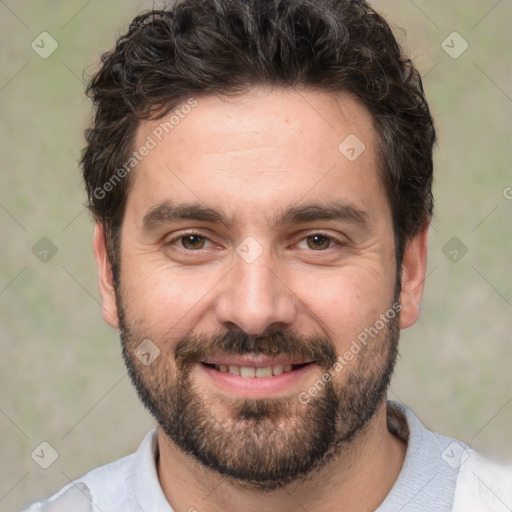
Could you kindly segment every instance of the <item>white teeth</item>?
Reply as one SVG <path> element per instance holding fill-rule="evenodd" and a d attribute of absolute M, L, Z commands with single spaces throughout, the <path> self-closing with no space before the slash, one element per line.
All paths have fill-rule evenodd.
<path fill-rule="evenodd" d="M 285 365 L 275 365 L 264 367 L 248 367 L 236 365 L 227 365 L 221 364 L 219 365 L 215 365 L 215 369 L 222 372 L 228 372 L 234 375 L 241 376 L 247 378 L 252 378 L 256 377 L 261 378 L 281 375 L 282 373 L 291 371 L 293 366 L 289 364 Z"/>
<path fill-rule="evenodd" d="M 242 367 L 244 366 L 240 367 L 240 376 L 243 377 L 250 378 L 254 378 L 256 375 L 256 369 L 253 367 Z"/>
<path fill-rule="evenodd" d="M 271 377 L 272 375 L 272 367 L 268 366 L 269 367 L 257 368 L 255 372 L 256 377 Z"/>
<path fill-rule="evenodd" d="M 229 372 L 234 375 L 240 375 L 240 366 L 236 365 L 229 365 L 228 368 Z"/>
<path fill-rule="evenodd" d="M 277 365 L 272 367 L 272 372 L 274 376 L 277 376 L 283 373 L 284 369 L 284 366 L 282 365 Z"/>

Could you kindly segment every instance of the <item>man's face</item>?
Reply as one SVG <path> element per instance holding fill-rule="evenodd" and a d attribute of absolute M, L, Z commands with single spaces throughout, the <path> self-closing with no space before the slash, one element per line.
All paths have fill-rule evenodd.
<path fill-rule="evenodd" d="M 350 96 L 307 92 L 257 92 L 227 100 L 212 96 L 197 97 L 197 105 L 160 141 L 154 134 L 162 121 L 144 122 L 139 128 L 134 149 L 146 145 L 149 135 L 156 143 L 133 172 L 121 234 L 121 273 L 115 301 L 111 292 L 103 292 L 105 308 L 118 313 L 119 323 L 111 316 L 110 323 L 121 328 L 125 360 L 140 396 L 156 418 L 169 440 L 206 466 L 256 488 L 274 489 L 307 474 L 357 439 L 383 400 L 396 355 L 399 328 L 398 314 L 386 322 L 379 321 L 394 305 L 397 279 L 391 213 L 378 173 L 374 134 L 369 112 Z M 321 378 L 347 350 L 354 354 L 326 380 Z M 357 337 L 373 326 L 365 345 Z"/>

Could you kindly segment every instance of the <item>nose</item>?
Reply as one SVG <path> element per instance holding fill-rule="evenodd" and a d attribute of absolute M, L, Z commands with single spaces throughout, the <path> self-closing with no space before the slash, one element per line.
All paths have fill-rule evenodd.
<path fill-rule="evenodd" d="M 293 298 L 294 294 L 269 258 L 263 253 L 254 262 L 248 262 L 240 257 L 236 257 L 235 266 L 225 277 L 220 284 L 220 291 L 216 306 L 216 320 L 227 328 L 232 329 L 236 327 L 251 335 L 261 335 L 267 328 L 285 328 L 292 324 L 296 315 L 296 307 Z"/>

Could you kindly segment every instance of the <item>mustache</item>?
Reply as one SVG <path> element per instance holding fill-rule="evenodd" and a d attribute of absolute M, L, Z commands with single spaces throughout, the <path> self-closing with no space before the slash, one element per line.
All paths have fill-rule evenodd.
<path fill-rule="evenodd" d="M 327 369 L 333 366 L 337 359 L 336 351 L 327 338 L 317 335 L 305 337 L 294 333 L 281 330 L 275 330 L 266 334 L 254 336 L 241 331 L 228 331 L 223 333 L 195 335 L 188 334 L 179 342 L 175 350 L 175 359 L 179 367 L 186 369 L 209 357 L 217 357 L 221 355 L 231 355 L 260 354 L 270 356 L 289 356 L 293 358 L 311 360 Z"/>

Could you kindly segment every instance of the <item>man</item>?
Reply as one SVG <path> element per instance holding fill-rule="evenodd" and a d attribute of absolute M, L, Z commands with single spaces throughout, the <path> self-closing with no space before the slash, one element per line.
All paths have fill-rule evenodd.
<path fill-rule="evenodd" d="M 510 510 L 512 471 L 483 459 L 463 443 L 428 431 L 405 405 L 385 401 L 396 358 L 399 332 L 416 322 L 425 278 L 427 233 L 432 212 L 432 150 L 436 135 L 419 75 L 398 46 L 387 23 L 362 0 L 184 0 L 168 11 L 156 11 L 136 18 L 89 85 L 96 113 L 82 161 L 90 207 L 96 220 L 94 247 L 105 321 L 120 329 L 124 358 L 136 390 L 158 424 L 134 454 L 94 470 L 28 510 L 149 511 L 388 511 Z"/>

